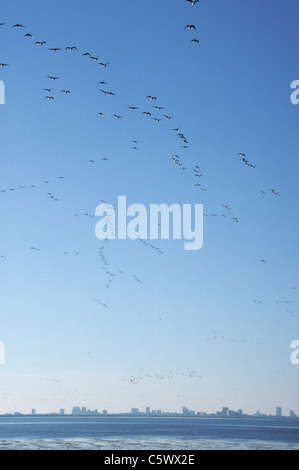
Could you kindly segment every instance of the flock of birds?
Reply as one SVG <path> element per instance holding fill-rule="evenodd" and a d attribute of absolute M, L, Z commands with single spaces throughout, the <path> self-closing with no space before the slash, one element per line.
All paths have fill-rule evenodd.
<path fill-rule="evenodd" d="M 148 93 L 145 97 L 147 103 L 151 105 L 151 109 L 140 109 L 140 106 L 130 104 L 126 108 L 131 112 L 136 112 L 158 124 L 162 121 L 171 122 L 176 119 L 173 115 L 167 112 L 163 106 L 159 104 L 157 96 Z M 41 47 L 55 54 L 66 52 L 71 53 L 78 53 L 79 47 L 74 45 L 63 47 L 49 47 L 46 40 L 34 40 L 34 35 L 27 31 L 22 37 L 33 41 L 34 45 Z M 104 244 L 98 251 L 102 268 L 106 277 L 105 286 L 108 290 L 112 285 L 117 273 L 111 272 L 105 251 Z M 221 212 L 204 213 L 204 217 L 215 217 L 228 218 L 239 225 L 239 218 L 234 215 L 229 205 L 225 204 L 218 204 L 222 208 Z M 180 153 L 190 148 L 190 142 L 181 128 L 171 126 L 171 131 L 175 135 L 179 145 Z M 51 185 L 50 179 L 45 179 L 38 184 L 20 185 L 0 189 L 1 194 L 19 190 L 36 189 L 40 186 Z M 192 170 L 194 181 L 194 187 L 205 193 L 209 189 L 201 182 L 204 178 L 199 165 L 193 165 Z M 111 63 L 100 60 L 99 56 L 90 52 L 82 51 L 82 57 L 93 62 L 103 70 L 108 69 Z M 158 375 L 126 376 L 121 379 L 133 384 L 138 383 L 143 377 L 154 377 L 158 378 L 173 377 L 170 373 Z M 116 93 L 108 88 L 109 83 L 101 79 L 97 84 L 99 93 L 106 97 L 115 97 Z M 179 154 L 169 156 L 175 166 L 181 171 L 188 171 L 188 166 Z M 56 97 L 54 86 L 45 85 L 41 90 L 46 93 L 43 99 L 54 102 Z M 248 168 L 255 170 L 257 166 L 249 161 L 245 153 L 240 152 L 237 155 L 242 163 Z M 160 254 L 165 254 L 160 248 L 145 240 L 139 239 L 139 242 Z M 104 309 L 113 310 L 103 299 L 95 298 L 91 300 Z M 54 84 L 59 83 L 62 77 L 50 74 L 46 78 Z M 59 94 L 67 96 L 71 94 L 71 90 L 65 87 L 59 87 Z M 139 141 L 134 138 L 131 142 L 131 150 L 139 151 Z M 117 121 L 125 118 L 124 113 L 110 113 Z M 130 274 L 131 278 L 139 284 L 143 284 L 143 280 L 135 274 Z M 197 31 L 195 24 L 188 24 L 183 28 L 188 31 Z M 19 22 L 10 27 L 19 30 L 24 30 L 25 26 Z M 47 197 L 56 202 L 60 201 L 57 197 L 48 191 Z M 193 371 L 188 370 L 187 375 L 192 378 L 201 378 Z M 275 196 L 282 196 L 277 190 L 269 189 L 268 192 Z M 198 4 L 200 0 L 185 0 L 193 6 Z M 104 111 L 98 111 L 96 117 L 104 119 Z M 191 38 L 191 44 L 201 44 L 197 38 Z M 38 252 L 42 249 L 31 245 L 30 250 Z M 217 339 L 219 335 L 215 334 L 211 338 L 207 338 L 206 342 Z M 5 68 L 11 66 L 5 62 L 1 62 L 0 67 Z M 83 216 L 94 218 L 94 214 L 84 213 Z M 97 162 L 91 158 L 88 163 L 93 165 Z M 283 304 L 291 303 L 291 301 L 277 301 Z M 109 161 L 107 157 L 102 157 L 100 161 Z M 265 195 L 267 190 L 260 190 L 260 194 Z M 65 176 L 58 176 L 57 179 L 63 180 Z M 258 300 L 252 301 L 257 304 L 263 302 Z M 123 275 L 123 271 L 119 270 L 117 274 Z M 0 27 L 4 27 L 6 23 L 0 23 Z M 4 255 L 0 253 L 0 258 L 5 259 Z M 74 255 L 79 255 L 79 251 L 75 251 Z M 65 256 L 71 253 L 64 251 Z M 79 212 L 74 215 L 79 218 Z M 259 262 L 266 263 L 263 259 Z M 294 314 L 293 310 L 288 312 Z"/>

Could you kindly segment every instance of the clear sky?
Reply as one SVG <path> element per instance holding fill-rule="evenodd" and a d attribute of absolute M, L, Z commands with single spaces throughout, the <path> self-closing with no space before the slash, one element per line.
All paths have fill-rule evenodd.
<path fill-rule="evenodd" d="M 298 0 L 225 0 L 201 1 L 194 6 L 184 0 L 42 1 L 2 0 L 0 22 L 0 61 L 0 79 L 5 83 L 5 105 L 0 105 L 1 135 L 0 210 L 0 340 L 5 344 L 5 365 L 0 365 L 0 411 L 45 412 L 81 406 L 114 412 L 127 411 L 132 407 L 180 411 L 183 406 L 199 411 L 215 412 L 225 406 L 252 412 L 275 413 L 275 406 L 298 413 L 299 365 L 290 364 L 291 342 L 299 338 L 298 309 L 298 190 L 299 106 L 291 104 L 291 81 L 299 79 L 298 58 Z M 118 195 L 125 195 L 129 203 L 204 204 L 204 245 L 200 251 L 184 251 L 182 240 L 157 240 L 153 243 L 162 253 L 141 242 L 129 240 L 99 241 L 95 235 L 95 209 L 105 199 L 116 206 Z M 189 148 L 182 148 L 176 128 L 185 135 Z M 199 165 L 201 187 L 197 187 L 194 167 Z M 170 158 L 179 155 L 184 171 Z M 239 152 L 256 168 L 243 164 Z M 111 91 L 115 96 L 104 95 L 100 90 Z M 20 22 L 25 28 L 11 28 Z M 196 30 L 184 28 L 195 24 Z M 191 42 L 196 37 L 201 44 Z"/>

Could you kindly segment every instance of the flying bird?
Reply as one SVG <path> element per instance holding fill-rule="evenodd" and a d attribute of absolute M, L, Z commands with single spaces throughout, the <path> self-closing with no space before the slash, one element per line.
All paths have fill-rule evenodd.
<path fill-rule="evenodd" d="M 57 77 L 49 76 L 47 77 L 49 78 L 53 81 L 57 80 L 61 77 Z"/>
<path fill-rule="evenodd" d="M 196 29 L 195 25 L 186 25 L 184 29 L 188 29 L 189 30 L 193 29 L 196 30 Z"/>
<path fill-rule="evenodd" d="M 149 96 L 151 95 L 147 96 L 147 99 L 150 99 L 152 101 L 153 100 L 157 100 L 157 98 L 153 96 Z"/>
<path fill-rule="evenodd" d="M 186 0 L 186 1 L 191 3 L 192 6 L 195 6 L 197 2 L 198 4 L 199 2 L 199 0 Z"/>
<path fill-rule="evenodd" d="M 77 47 L 75 46 L 69 46 L 64 49 L 66 50 L 71 50 L 69 51 L 77 50 Z"/>
<path fill-rule="evenodd" d="M 192 39 L 191 42 L 194 43 L 198 43 L 199 45 L 199 40 L 195 38 L 196 39 Z"/>
<path fill-rule="evenodd" d="M 29 39 L 29 37 L 33 39 L 33 36 L 29 33 L 28 33 L 24 35 L 24 37 L 28 37 Z"/>
<path fill-rule="evenodd" d="M 24 28 L 25 26 L 21 24 L 17 24 L 19 23 L 16 24 L 11 27 L 16 28 Z"/>
<path fill-rule="evenodd" d="M 92 299 L 100 305 L 104 306 L 106 308 L 111 310 L 111 308 L 104 303 L 99 301 L 98 299 Z"/>
<path fill-rule="evenodd" d="M 105 68 L 110 64 L 108 63 L 99 63 L 99 65 L 103 66 Z"/>
<path fill-rule="evenodd" d="M 3 67 L 7 67 L 8 65 L 9 64 L 1 63 L 0 62 L 0 66 Z"/>
<path fill-rule="evenodd" d="M 278 192 L 273 189 L 270 189 L 270 192 L 275 195 L 279 197 L 281 196 Z"/>
<path fill-rule="evenodd" d="M 34 43 L 41 46 L 43 46 L 45 44 L 47 44 L 47 42 L 45 41 L 38 41 Z"/>

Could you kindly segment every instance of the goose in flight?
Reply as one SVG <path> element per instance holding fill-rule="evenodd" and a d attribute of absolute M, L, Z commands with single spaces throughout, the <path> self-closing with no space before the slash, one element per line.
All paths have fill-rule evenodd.
<path fill-rule="evenodd" d="M 1 63 L 0 62 L 0 67 L 7 67 L 8 65 L 9 64 Z"/>
<path fill-rule="evenodd" d="M 281 196 L 278 192 L 273 189 L 270 189 L 270 192 L 275 195 L 279 197 Z"/>
<path fill-rule="evenodd" d="M 192 6 L 195 6 L 197 2 L 198 4 L 199 2 L 199 0 L 186 0 L 186 1 L 191 3 Z"/>
<path fill-rule="evenodd" d="M 198 39 L 194 38 L 196 39 L 192 39 L 191 41 L 192 43 L 196 43 L 200 44 Z"/>
<path fill-rule="evenodd" d="M 151 116 L 151 113 L 149 112 L 143 112 L 141 113 L 147 116 Z"/>
<path fill-rule="evenodd" d="M 36 41 L 35 44 L 42 46 L 45 44 L 47 44 L 47 42 L 45 41 Z"/>
<path fill-rule="evenodd" d="M 107 82 L 103 81 L 101 81 L 97 84 L 100 85 L 107 85 Z"/>
<path fill-rule="evenodd" d="M 77 50 L 77 47 L 75 46 L 69 46 L 64 49 L 66 50 L 71 50 L 69 51 Z"/>
<path fill-rule="evenodd" d="M 189 30 L 193 29 L 196 30 L 196 29 L 195 25 L 186 25 L 184 29 L 188 29 Z"/>
<path fill-rule="evenodd" d="M 110 64 L 108 63 L 99 63 L 99 65 L 103 66 L 105 68 Z"/>
<path fill-rule="evenodd" d="M 20 28 L 24 28 L 25 26 L 21 24 L 18 23 L 14 25 L 13 24 L 12 28 L 18 28 L 16 29 Z"/>
<path fill-rule="evenodd" d="M 153 100 L 157 100 L 157 98 L 153 96 L 149 96 L 151 95 L 147 96 L 147 99 L 150 99 L 152 101 Z"/>
<path fill-rule="evenodd" d="M 62 93 L 66 94 L 70 94 L 70 91 L 68 90 L 61 90 Z"/>
<path fill-rule="evenodd" d="M 131 107 L 127 107 L 131 110 L 136 110 L 140 108 L 133 106 Z"/>
<path fill-rule="evenodd" d="M 54 100 L 54 97 L 52 96 L 46 96 L 45 99 L 52 100 Z"/>
<path fill-rule="evenodd" d="M 98 300 L 100 299 L 92 299 L 100 305 L 104 306 L 106 308 L 111 310 L 111 308 L 104 303 L 100 301 Z"/>
<path fill-rule="evenodd" d="M 61 48 L 48 48 L 48 50 L 56 52 L 61 50 Z"/>
<path fill-rule="evenodd" d="M 61 77 L 57 77 L 49 76 L 47 77 L 53 81 L 57 80 Z"/>
<path fill-rule="evenodd" d="M 44 88 L 42 89 L 48 93 L 50 93 L 52 89 L 51 87 L 51 89 L 47 88 Z"/>
<path fill-rule="evenodd" d="M 28 33 L 27 33 L 23 36 L 25 37 L 32 38 L 33 40 L 33 38 L 32 34 Z"/>
<path fill-rule="evenodd" d="M 123 116 L 118 115 L 114 114 L 113 114 L 116 119 L 119 119 L 123 117 Z"/>

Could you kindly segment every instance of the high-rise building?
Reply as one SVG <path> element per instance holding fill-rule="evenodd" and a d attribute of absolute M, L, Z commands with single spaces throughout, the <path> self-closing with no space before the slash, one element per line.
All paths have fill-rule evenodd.
<path fill-rule="evenodd" d="M 31 414 L 34 415 L 36 414 L 36 410 L 34 409 L 32 409 Z"/>
<path fill-rule="evenodd" d="M 81 414 L 81 410 L 80 407 L 73 407 L 72 412 L 73 415 L 79 415 Z"/>
<path fill-rule="evenodd" d="M 281 417 L 282 415 L 282 408 L 278 406 L 277 408 L 276 406 L 276 415 L 277 417 Z"/>
<path fill-rule="evenodd" d="M 146 414 L 150 414 L 150 407 L 146 407 Z"/>
<path fill-rule="evenodd" d="M 131 414 L 137 415 L 139 413 L 139 409 L 137 408 L 131 408 Z"/>

